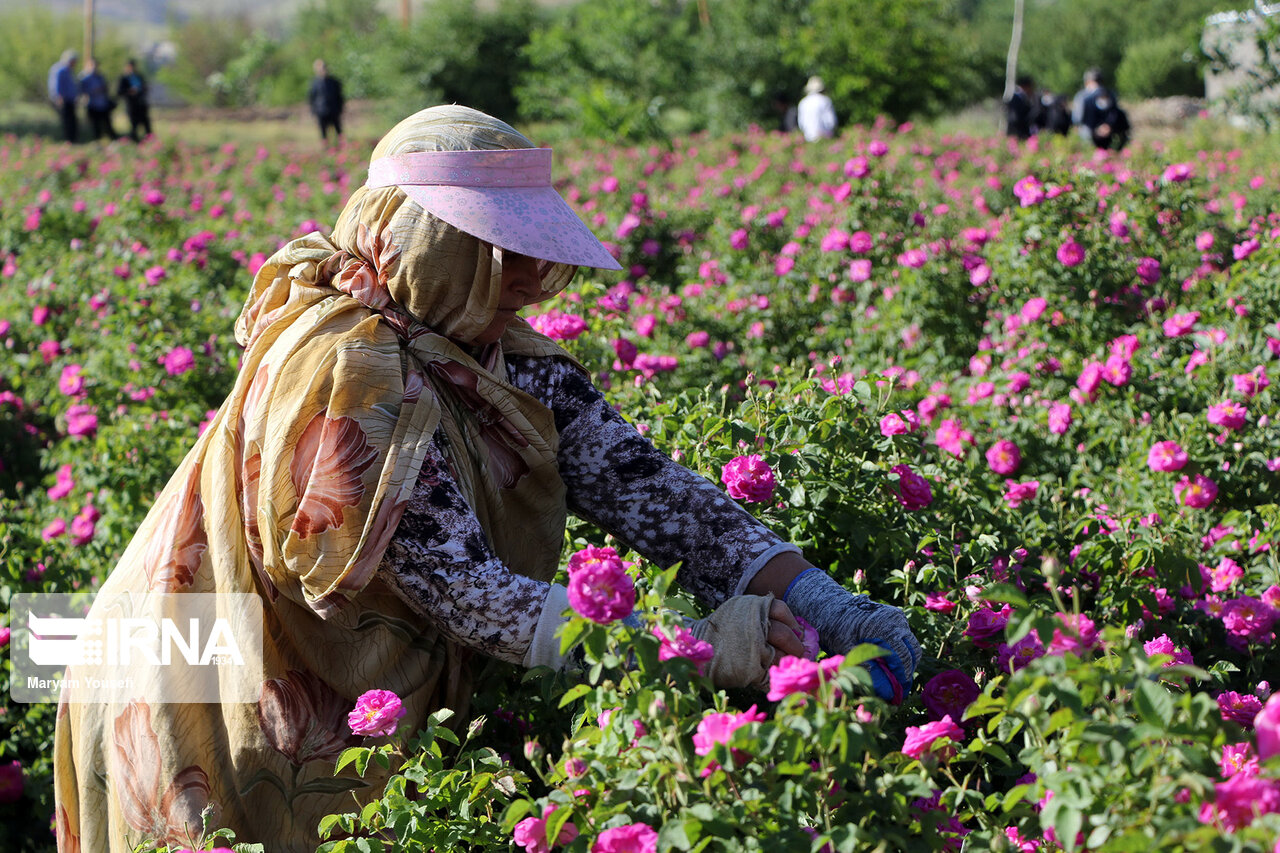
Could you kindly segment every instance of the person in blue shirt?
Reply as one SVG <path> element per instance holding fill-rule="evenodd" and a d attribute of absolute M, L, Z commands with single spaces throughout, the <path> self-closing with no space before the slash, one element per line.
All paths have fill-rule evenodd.
<path fill-rule="evenodd" d="M 79 90 L 86 100 L 86 112 L 89 119 L 94 140 L 98 140 L 104 135 L 110 140 L 116 139 L 117 135 L 112 125 L 111 116 L 115 103 L 111 96 L 108 82 L 97 67 L 96 61 L 92 58 L 86 58 L 85 67 L 79 79 Z"/>
<path fill-rule="evenodd" d="M 76 50 L 66 49 L 59 60 L 51 67 L 48 77 L 48 95 L 53 106 L 59 112 L 65 141 L 73 143 L 78 141 L 78 124 L 76 103 L 80 93 L 75 74 L 75 68 L 79 58 Z"/>

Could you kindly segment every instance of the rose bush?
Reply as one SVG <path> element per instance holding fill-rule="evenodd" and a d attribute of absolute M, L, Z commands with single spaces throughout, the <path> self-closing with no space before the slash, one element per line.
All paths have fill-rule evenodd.
<path fill-rule="evenodd" d="M 834 659 L 780 662 L 768 693 L 715 691 L 699 670 L 706 653 L 682 637 L 677 615 L 700 611 L 672 579 L 583 522 L 571 523 L 564 574 L 576 602 L 561 642 L 582 665 L 561 675 L 486 668 L 468 719 L 438 713 L 421 731 L 350 749 L 336 762 L 363 774 L 373 760 L 391 773 L 380 795 L 324 822 L 325 849 L 455 849 L 838 849 L 996 849 L 1272 850 L 1278 833 L 1275 709 L 1280 461 L 1274 381 L 1280 349 L 1278 160 L 1262 142 L 1238 148 L 1185 141 L 1105 156 L 875 124 L 818 147 L 761 131 L 640 150 L 596 144 L 559 152 L 573 202 L 624 263 L 624 279 L 588 272 L 533 322 L 571 349 L 645 436 L 725 490 L 852 589 L 905 608 L 925 651 L 914 694 L 894 709 L 870 694 L 866 647 Z M 329 222 L 363 174 L 368 148 L 270 151 L 232 143 L 209 151 L 160 141 L 78 150 L 8 137 L 0 147 L 0 544 L 0 593 L 94 589 L 111 569 L 151 501 L 232 385 L 239 353 L 230 331 L 252 274 L 279 243 Z M 54 708 L 6 703 L 0 735 L 0 835 L 5 850 L 51 850 L 53 833 L 24 831 L 52 814 L 50 753 Z"/>

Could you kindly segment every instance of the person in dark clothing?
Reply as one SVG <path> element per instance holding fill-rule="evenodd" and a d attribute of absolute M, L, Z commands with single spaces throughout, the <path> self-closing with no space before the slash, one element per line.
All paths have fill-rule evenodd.
<path fill-rule="evenodd" d="M 78 52 L 69 48 L 61 56 L 58 62 L 51 67 L 48 77 L 47 90 L 50 101 L 59 114 L 65 141 L 73 143 L 78 141 L 77 101 L 80 91 L 75 75 L 75 67 L 78 61 Z"/>
<path fill-rule="evenodd" d="M 137 69 L 136 62 L 131 59 L 125 63 L 124 72 L 118 80 L 117 95 L 124 103 L 130 124 L 130 138 L 136 142 L 152 133 L 151 121 L 149 116 L 148 87 L 146 79 Z"/>
<path fill-rule="evenodd" d="M 1061 135 L 1067 135 L 1071 127 L 1071 110 L 1065 99 L 1051 91 L 1046 89 L 1040 94 L 1040 105 L 1035 117 L 1035 124 L 1038 131 L 1046 131 Z"/>
<path fill-rule="evenodd" d="M 318 121 L 322 139 L 327 142 L 328 127 L 333 127 L 337 141 L 341 141 L 342 133 L 341 121 L 344 102 L 340 80 L 328 73 L 327 66 L 323 60 L 317 59 L 314 64 L 314 76 L 309 89 L 308 96 L 311 111 Z"/>
<path fill-rule="evenodd" d="M 107 80 L 98 69 L 95 59 L 86 58 L 85 69 L 79 77 L 79 90 L 86 100 L 86 111 L 92 130 L 94 141 L 106 136 L 108 140 L 115 140 L 117 135 L 112 125 L 111 114 L 116 104 L 112 98 Z"/>
<path fill-rule="evenodd" d="M 1031 77 L 1025 75 L 1017 77 L 1015 90 L 1005 102 L 1006 118 L 1006 135 L 1024 140 L 1030 138 L 1034 130 L 1034 121 L 1037 103 L 1034 97 L 1034 83 Z"/>
<path fill-rule="evenodd" d="M 798 129 L 797 108 L 786 93 L 782 91 L 775 91 L 771 99 L 773 108 L 778 117 L 778 130 L 784 133 L 793 133 Z"/>
<path fill-rule="evenodd" d="M 1076 96 L 1073 103 L 1073 122 L 1079 129 L 1081 137 L 1091 142 L 1097 149 L 1123 148 L 1128 139 L 1129 125 L 1127 114 L 1120 108 L 1115 93 L 1105 86 L 1101 70 L 1092 67 L 1084 74 L 1084 87 Z"/>

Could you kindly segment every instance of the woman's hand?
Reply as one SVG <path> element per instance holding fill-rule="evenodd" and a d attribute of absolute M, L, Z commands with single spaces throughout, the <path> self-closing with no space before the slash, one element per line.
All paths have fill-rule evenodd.
<path fill-rule="evenodd" d="M 786 655 L 797 657 L 805 657 L 805 649 L 802 640 L 803 632 L 790 608 L 782 600 L 772 599 L 768 612 L 769 624 L 766 640 L 774 650 L 774 662 Z"/>

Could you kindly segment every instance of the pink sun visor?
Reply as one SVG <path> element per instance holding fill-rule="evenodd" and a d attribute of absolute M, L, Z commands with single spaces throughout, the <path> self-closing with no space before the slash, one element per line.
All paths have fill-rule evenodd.
<path fill-rule="evenodd" d="M 428 212 L 464 232 L 501 248 L 544 261 L 614 270 L 622 268 L 553 187 L 551 181 L 552 149 L 546 148 L 527 149 L 477 150 L 407 153 L 380 158 L 371 162 L 366 186 L 372 188 L 396 186 Z"/>

